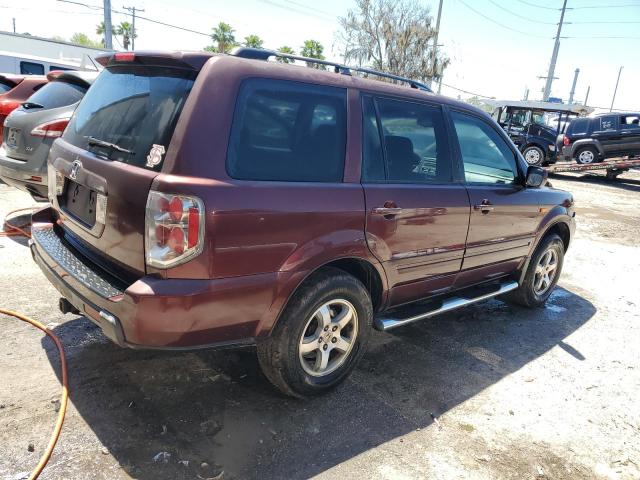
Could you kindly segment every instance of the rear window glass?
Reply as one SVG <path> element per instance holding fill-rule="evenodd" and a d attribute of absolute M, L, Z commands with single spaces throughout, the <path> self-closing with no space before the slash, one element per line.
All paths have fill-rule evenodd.
<path fill-rule="evenodd" d="M 81 102 L 64 134 L 64 138 L 72 144 L 106 158 L 159 171 L 179 116 L 194 82 L 195 73 L 162 67 L 128 67 L 112 67 L 103 71 L 96 80 Z"/>
<path fill-rule="evenodd" d="M 570 127 L 569 131 L 573 134 L 583 134 L 587 132 L 588 126 L 588 119 L 576 119 L 572 121 L 571 122 Z"/>
<path fill-rule="evenodd" d="M 56 108 L 71 105 L 80 101 L 88 89 L 85 87 L 63 81 L 54 81 L 46 84 L 28 99 L 28 102 L 38 104 L 47 109 Z"/>
<path fill-rule="evenodd" d="M 342 181 L 344 164 L 346 135 L 346 91 L 340 88 L 309 85 L 288 81 L 253 79 L 244 82 L 238 98 L 229 147 L 227 166 L 229 174 L 233 178 L 251 180 L 326 182 Z"/>

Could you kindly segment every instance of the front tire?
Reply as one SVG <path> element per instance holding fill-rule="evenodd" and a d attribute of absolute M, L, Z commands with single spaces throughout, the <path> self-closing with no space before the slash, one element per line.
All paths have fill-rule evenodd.
<path fill-rule="evenodd" d="M 534 166 L 542 165 L 545 161 L 545 156 L 544 152 L 539 146 L 532 145 L 525 148 L 522 153 L 528 165 L 536 165 Z"/>
<path fill-rule="evenodd" d="M 311 276 L 299 287 L 287 304 L 271 336 L 257 346 L 258 360 L 266 377 L 285 394 L 296 397 L 304 397 L 322 394 L 338 385 L 349 375 L 365 351 L 372 324 L 372 302 L 368 291 L 358 279 L 338 269 L 324 268 Z"/>
<path fill-rule="evenodd" d="M 562 269 L 564 256 L 564 243 L 558 235 L 552 234 L 544 238 L 532 256 L 523 280 L 518 288 L 504 295 L 505 300 L 530 308 L 542 307 L 557 284 Z"/>

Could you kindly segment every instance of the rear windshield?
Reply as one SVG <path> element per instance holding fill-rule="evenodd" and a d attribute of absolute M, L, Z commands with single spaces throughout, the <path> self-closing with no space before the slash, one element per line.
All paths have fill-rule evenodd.
<path fill-rule="evenodd" d="M 159 171 L 180 113 L 194 82 L 195 72 L 188 72 L 162 67 L 112 67 L 102 72 L 84 97 L 65 132 L 64 139 L 74 145 L 108 159 Z"/>
<path fill-rule="evenodd" d="M 5 93 L 13 89 L 14 85 L 12 83 L 1 80 L 0 81 L 0 94 Z"/>
<path fill-rule="evenodd" d="M 29 103 L 41 105 L 44 109 L 51 109 L 71 105 L 79 102 L 87 91 L 87 87 L 81 86 L 64 81 L 54 81 L 46 84 L 28 99 Z"/>
<path fill-rule="evenodd" d="M 587 133 L 588 123 L 588 119 L 584 118 L 582 119 L 576 119 L 571 121 L 570 126 L 570 132 L 574 134 L 582 134 Z"/>

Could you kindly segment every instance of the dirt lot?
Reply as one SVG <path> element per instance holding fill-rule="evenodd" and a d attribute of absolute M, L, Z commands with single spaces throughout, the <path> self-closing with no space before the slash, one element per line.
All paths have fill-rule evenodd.
<path fill-rule="evenodd" d="M 309 478 L 451 479 L 456 478 L 640 478 L 640 315 L 638 285 L 640 266 L 640 173 L 628 173 L 612 184 L 597 177 L 556 176 L 553 185 L 572 190 L 577 201 L 578 232 L 566 259 L 561 283 L 544 310 L 530 311 L 492 300 L 436 319 L 400 329 L 391 334 L 375 333 L 367 356 L 352 377 L 331 395 L 305 402 L 283 398 L 263 379 L 253 351 L 172 353 L 124 350 L 112 345 L 88 319 L 58 313 L 57 294 L 32 261 L 24 239 L 0 238 L 0 306 L 27 314 L 51 326 L 65 344 L 70 369 L 70 404 L 61 439 L 42 478 L 52 479 Z M 58 355 L 52 343 L 33 328 L 3 316 L 0 327 L 0 479 L 21 479 L 37 462 L 54 425 L 59 394 Z M 29 197 L 0 184 L 0 219 L 10 210 L 33 204 Z"/>

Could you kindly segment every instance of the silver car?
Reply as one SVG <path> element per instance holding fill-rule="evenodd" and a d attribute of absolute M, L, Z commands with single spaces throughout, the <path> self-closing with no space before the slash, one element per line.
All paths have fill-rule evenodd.
<path fill-rule="evenodd" d="M 84 95 L 97 76 L 98 72 L 56 71 L 47 75 L 49 82 L 43 86 L 18 108 L 7 117 L 4 123 L 3 142 L 0 148 L 0 177 L 5 183 L 30 193 L 35 200 L 47 201 L 47 159 L 50 148 L 55 139 L 61 136 L 73 112 Z"/>

